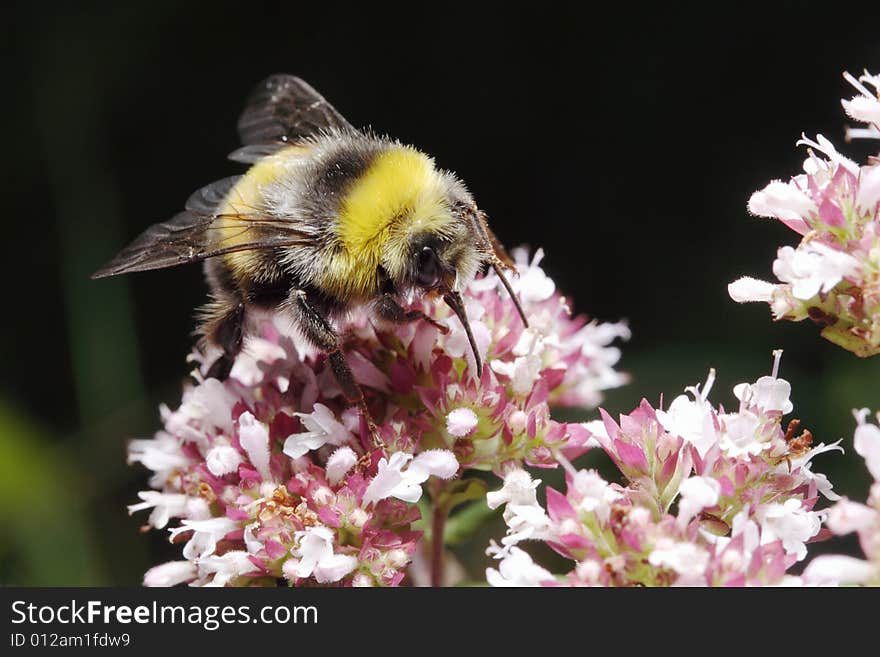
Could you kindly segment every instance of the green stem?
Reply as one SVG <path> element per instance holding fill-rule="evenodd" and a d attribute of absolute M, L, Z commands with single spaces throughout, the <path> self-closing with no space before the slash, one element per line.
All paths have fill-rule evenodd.
<path fill-rule="evenodd" d="M 444 584 L 444 532 L 448 514 L 448 506 L 436 500 L 433 506 L 432 519 L 432 545 L 431 568 L 431 585 L 434 587 L 442 587 Z"/>

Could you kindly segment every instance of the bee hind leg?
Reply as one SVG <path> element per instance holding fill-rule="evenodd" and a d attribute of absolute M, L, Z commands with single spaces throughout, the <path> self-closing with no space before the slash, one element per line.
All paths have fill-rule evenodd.
<path fill-rule="evenodd" d="M 335 378 L 346 399 L 349 403 L 358 405 L 366 422 L 373 439 L 374 446 L 384 451 L 385 447 L 366 404 L 362 390 L 356 381 L 339 344 L 339 337 L 327 319 L 315 305 L 309 301 L 307 293 L 302 290 L 291 291 L 287 304 L 305 338 L 326 353 Z"/>
<path fill-rule="evenodd" d="M 206 378 L 215 378 L 221 381 L 226 380 L 230 373 L 236 357 L 242 349 L 245 318 L 245 304 L 241 301 L 236 301 L 226 304 L 212 304 L 205 310 L 203 323 L 201 329 L 205 340 L 221 348 L 223 353 L 215 360 L 206 373 Z"/>

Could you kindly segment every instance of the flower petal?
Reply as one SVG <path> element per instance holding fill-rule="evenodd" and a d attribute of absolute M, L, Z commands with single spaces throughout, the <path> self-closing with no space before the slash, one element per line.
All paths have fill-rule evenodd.
<path fill-rule="evenodd" d="M 333 452 L 326 462 L 326 471 L 327 481 L 332 485 L 338 485 L 349 471 L 356 463 L 358 458 L 355 452 L 350 447 L 344 446 Z"/>

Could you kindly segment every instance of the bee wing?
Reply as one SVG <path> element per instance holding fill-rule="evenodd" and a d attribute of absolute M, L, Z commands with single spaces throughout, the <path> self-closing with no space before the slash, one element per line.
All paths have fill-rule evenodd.
<path fill-rule="evenodd" d="M 254 89 L 238 122 L 238 129 L 241 140 L 246 147 L 254 144 L 263 145 L 278 142 L 286 143 L 329 130 L 354 130 L 351 125 L 326 99 L 300 78 L 285 74 L 275 74 L 263 81 Z M 253 157 L 246 149 L 233 153 L 241 162 L 244 156 Z"/>
<path fill-rule="evenodd" d="M 228 159 L 232 161 L 248 164 L 252 164 L 257 162 L 262 159 L 275 153 L 288 144 L 284 142 L 270 142 L 268 143 L 252 144 L 240 147 L 228 155 Z"/>
<path fill-rule="evenodd" d="M 133 272 L 164 268 L 203 260 L 207 258 L 234 252 L 311 244 L 310 236 L 294 229 L 289 221 L 238 214 L 233 215 L 203 216 L 186 210 L 168 221 L 151 226 L 102 268 L 92 274 L 92 278 L 97 279 Z M 253 239 L 247 239 L 249 234 L 253 234 Z M 224 222 L 217 221 L 222 216 Z"/>
<path fill-rule="evenodd" d="M 151 226 L 106 265 L 91 276 L 97 279 L 132 272 L 171 267 L 233 252 L 312 243 L 310 235 L 298 229 L 296 223 L 287 218 L 272 216 L 258 209 L 245 208 L 234 213 L 217 214 L 216 209 L 239 178 L 233 177 L 211 184 L 194 193 L 186 203 L 186 209 L 168 221 Z"/>
<path fill-rule="evenodd" d="M 202 187 L 190 195 L 185 204 L 184 209 L 198 215 L 210 216 L 216 214 L 219 207 L 228 196 L 238 182 L 241 180 L 242 176 L 238 175 L 225 178 L 214 182 Z"/>

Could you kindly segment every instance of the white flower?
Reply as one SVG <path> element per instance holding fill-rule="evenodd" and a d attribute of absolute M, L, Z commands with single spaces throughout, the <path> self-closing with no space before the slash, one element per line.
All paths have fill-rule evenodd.
<path fill-rule="evenodd" d="M 775 284 L 749 277 L 741 277 L 741 278 L 729 284 L 728 289 L 729 296 L 735 301 L 739 303 L 752 302 L 764 302 L 771 303 L 773 299 L 773 293 L 776 288 Z"/>
<path fill-rule="evenodd" d="M 857 531 L 862 531 L 871 527 L 879 515 L 875 510 L 863 504 L 844 499 L 840 501 L 828 510 L 826 525 L 835 535 L 842 535 Z"/>
<path fill-rule="evenodd" d="M 539 248 L 534 254 L 531 263 L 527 263 L 527 252 L 523 249 L 516 249 L 513 254 L 516 261 L 519 274 L 511 283 L 523 303 L 539 303 L 550 298 L 555 293 L 555 283 L 543 270 L 539 265 L 544 256 L 543 249 Z"/>
<path fill-rule="evenodd" d="M 792 184 L 776 180 L 771 182 L 763 189 L 753 193 L 749 200 L 748 209 L 752 214 L 767 217 L 775 217 L 781 220 L 798 232 L 807 233 L 807 225 L 804 219 L 817 212 L 816 205 L 809 196 Z"/>
<path fill-rule="evenodd" d="M 503 486 L 500 490 L 488 492 L 486 496 L 487 504 L 490 509 L 496 509 L 504 504 L 533 505 L 538 505 L 536 494 L 536 489 L 542 480 L 532 480 L 530 474 L 524 470 L 517 468 L 505 474 Z"/>
<path fill-rule="evenodd" d="M 688 542 L 675 542 L 668 539 L 661 539 L 649 556 L 650 565 L 672 569 L 681 576 L 677 583 L 681 585 L 689 585 L 704 584 L 702 579 L 710 559 L 708 552 L 698 545 Z"/>
<path fill-rule="evenodd" d="M 575 489 L 581 498 L 578 506 L 584 511 L 594 513 L 602 522 L 606 522 L 610 516 L 611 504 L 623 495 L 618 492 L 594 470 L 578 470 L 572 482 Z"/>
<path fill-rule="evenodd" d="M 880 139 L 880 128 L 874 126 L 870 126 L 863 128 L 845 126 L 845 138 L 847 142 L 858 139 Z"/>
<path fill-rule="evenodd" d="M 847 72 L 843 77 L 862 94 L 849 100 L 841 100 L 844 109 L 849 116 L 859 121 L 880 127 L 880 99 L 877 94 L 880 90 L 880 76 L 873 76 L 866 72 L 857 80 Z M 876 89 L 873 93 L 860 82 L 868 83 Z"/>
<path fill-rule="evenodd" d="M 319 525 L 310 527 L 303 531 L 296 532 L 295 539 L 299 546 L 291 550 L 291 554 L 299 560 L 294 569 L 296 577 L 303 578 L 314 576 L 318 583 L 337 582 L 356 568 L 358 561 L 356 556 L 335 554 L 333 549 L 334 533 L 331 529 Z"/>
<path fill-rule="evenodd" d="M 696 448 L 702 458 L 708 451 L 717 441 L 713 421 L 712 407 L 697 395 L 695 400 L 691 400 L 685 395 L 680 395 L 673 400 L 667 411 L 657 410 L 656 415 L 658 420 L 666 431 L 685 440 Z"/>
<path fill-rule="evenodd" d="M 257 570 L 246 551 L 237 550 L 227 552 L 220 556 L 212 555 L 201 558 L 198 562 L 198 568 L 199 578 L 206 580 L 209 576 L 213 575 L 210 581 L 205 581 L 202 585 L 208 587 L 222 587 L 227 585 L 229 581 L 235 578 Z"/>
<path fill-rule="evenodd" d="M 168 413 L 166 420 L 166 429 L 173 434 L 183 436 L 188 440 L 200 443 L 204 438 L 201 428 L 210 429 L 215 427 L 225 434 L 231 435 L 233 428 L 231 412 L 238 398 L 227 390 L 224 384 L 216 379 L 211 378 L 194 387 L 188 388 L 184 393 L 181 405 L 177 411 Z"/>
<path fill-rule="evenodd" d="M 747 505 L 735 515 L 732 521 L 732 528 L 730 536 L 718 536 L 707 531 L 701 530 L 701 534 L 709 543 L 714 543 L 716 555 L 724 551 L 722 563 L 726 569 L 746 573 L 752 563 L 752 556 L 754 552 L 760 545 L 760 528 L 756 522 L 750 518 L 750 507 Z M 741 550 L 729 549 L 729 545 L 733 539 L 741 536 Z"/>
<path fill-rule="evenodd" d="M 220 477 L 236 471 L 238 467 L 242 462 L 242 458 L 239 451 L 226 442 L 218 438 L 215 442 L 214 446 L 207 452 L 205 459 L 208 470 L 215 476 Z"/>
<path fill-rule="evenodd" d="M 270 445 L 268 427 L 258 420 L 247 410 L 239 416 L 239 441 L 248 456 L 251 463 L 257 470 L 264 481 L 271 481 L 272 477 L 270 469 Z"/>
<path fill-rule="evenodd" d="M 328 458 L 325 469 L 328 482 L 332 485 L 336 485 L 340 483 L 348 472 L 356 463 L 358 458 L 355 452 L 349 447 L 343 446 L 338 449 Z"/>
<path fill-rule="evenodd" d="M 768 504 L 759 514 L 762 518 L 761 525 L 762 530 L 761 543 L 766 544 L 780 539 L 787 554 L 796 554 L 798 560 L 802 560 L 807 555 L 806 542 L 817 534 L 821 527 L 821 519 L 818 513 L 804 509 L 800 500 L 796 499 L 788 499 L 783 504 L 775 503 Z"/>
<path fill-rule="evenodd" d="M 833 486 L 824 474 L 811 472 L 811 459 L 819 454 L 831 451 L 844 451 L 840 445 L 842 439 L 828 445 L 821 443 L 807 452 L 797 456 L 792 456 L 786 461 L 778 465 L 776 469 L 777 473 L 783 476 L 799 469 L 799 476 L 806 482 L 811 482 L 815 484 L 816 490 L 830 500 L 835 501 L 841 499 L 833 490 Z"/>
<path fill-rule="evenodd" d="M 566 347 L 576 346 L 583 357 L 576 360 L 568 369 L 566 376 L 566 384 L 570 381 L 576 382 L 573 389 L 577 396 L 588 406 L 597 406 L 602 400 L 601 391 L 619 387 L 629 382 L 629 375 L 615 370 L 614 366 L 620 360 L 621 352 L 619 348 L 610 346 L 615 339 L 629 340 L 632 334 L 626 322 L 608 322 L 600 323 L 594 320 L 577 330 L 578 332 L 564 340 Z"/>
<path fill-rule="evenodd" d="M 838 585 L 842 584 L 847 585 L 861 584 L 870 582 L 880 576 L 877 565 L 860 559 L 842 555 L 820 555 L 811 561 L 803 572 L 803 580 L 809 585 L 819 586 Z"/>
<path fill-rule="evenodd" d="M 815 141 L 809 139 L 802 133 L 801 138 L 796 143 L 797 146 L 805 146 L 813 149 L 825 155 L 832 164 L 838 166 L 842 167 L 854 175 L 858 175 L 859 167 L 851 159 L 847 158 L 839 153 L 831 142 L 821 134 L 817 134 Z M 824 165 L 827 171 L 831 172 L 831 167 L 828 167 L 827 163 L 818 163 L 816 158 L 811 156 L 804 165 L 804 168 L 807 173 L 815 173 L 818 167 Z"/>
<path fill-rule="evenodd" d="M 552 522 L 542 507 L 536 504 L 507 504 L 503 516 L 508 526 L 508 534 L 501 540 L 506 549 L 524 540 L 538 540 L 552 538 Z"/>
<path fill-rule="evenodd" d="M 612 350 L 604 349 L 618 338 L 625 341 L 631 338 L 631 331 L 626 321 L 600 323 L 594 320 L 584 326 L 574 335 L 567 339 L 575 344 L 579 344 L 581 353 L 590 356 L 598 356 L 603 353 L 608 365 L 614 365 L 619 359 L 620 351 L 616 349 Z"/>
<path fill-rule="evenodd" d="M 747 504 L 739 513 L 734 516 L 732 523 L 731 539 L 742 535 L 742 541 L 744 554 L 750 556 L 760 545 L 760 528 L 756 522 L 750 518 L 750 509 Z M 743 569 L 747 568 L 748 564 L 748 558 L 743 565 Z"/>
<path fill-rule="evenodd" d="M 521 410 L 515 410 L 508 416 L 507 421 L 508 426 L 513 434 L 518 434 L 522 433 L 526 430 L 528 418 L 528 415 Z"/>
<path fill-rule="evenodd" d="M 322 404 L 315 402 L 312 413 L 295 413 L 306 427 L 307 431 L 293 434 L 286 439 L 283 449 L 284 453 L 292 458 L 296 459 L 301 457 L 311 450 L 315 450 L 326 444 L 339 446 L 353 440 L 353 435 L 343 424 L 338 421 L 330 409 Z"/>
<path fill-rule="evenodd" d="M 494 587 L 527 587 L 536 586 L 554 581 L 553 575 L 548 571 L 534 563 L 530 555 L 518 547 L 512 547 L 505 555 L 500 562 L 497 570 L 493 568 L 487 568 L 486 573 L 487 582 Z"/>
<path fill-rule="evenodd" d="M 760 424 L 759 418 L 749 411 L 745 410 L 738 413 L 720 415 L 719 419 L 722 427 L 719 444 L 726 455 L 732 457 L 737 457 L 745 455 L 758 455 L 762 451 L 770 447 L 771 443 L 764 438 L 759 432 Z"/>
<path fill-rule="evenodd" d="M 259 527 L 259 523 L 255 521 L 246 525 L 243 532 L 243 537 L 247 552 L 251 554 L 256 554 L 265 548 L 265 543 L 256 537 L 255 533 Z"/>
<path fill-rule="evenodd" d="M 273 342 L 254 336 L 249 336 L 241 352 L 236 358 L 230 373 L 230 377 L 235 379 L 247 386 L 254 386 L 263 381 L 265 367 L 278 360 L 283 360 L 287 358 L 287 353 L 283 347 Z"/>
<path fill-rule="evenodd" d="M 601 573 L 605 570 L 605 566 L 600 560 L 590 558 L 576 564 L 575 568 L 575 572 L 578 578 L 582 582 L 597 585 L 601 582 Z"/>
<path fill-rule="evenodd" d="M 351 582 L 353 588 L 371 588 L 375 586 L 375 580 L 370 576 L 365 573 L 360 572 L 354 575 Z"/>
<path fill-rule="evenodd" d="M 477 426 L 478 422 L 478 418 L 472 409 L 466 408 L 457 408 L 449 412 L 446 419 L 447 430 L 450 435 L 458 438 L 468 436 Z"/>
<path fill-rule="evenodd" d="M 779 318 L 785 317 L 794 310 L 790 300 L 784 292 L 776 294 L 782 287 L 769 282 L 749 277 L 742 277 L 728 285 L 728 292 L 731 299 L 738 303 L 757 302 L 769 303 L 774 317 Z"/>
<path fill-rule="evenodd" d="M 824 244 L 815 241 L 801 244 L 797 249 L 787 246 L 779 248 L 773 267 L 774 274 L 782 281 L 792 285 L 791 293 L 794 298 L 805 301 L 810 300 L 821 292 L 826 293 L 830 291 L 846 277 L 853 277 L 857 275 L 861 266 L 858 260 L 850 254 L 831 248 Z"/>
<path fill-rule="evenodd" d="M 860 96 L 847 101 L 843 100 L 842 103 L 848 115 L 860 121 L 872 123 L 880 124 L 880 102 L 875 98 L 872 99 Z"/>
<path fill-rule="evenodd" d="M 707 477 L 693 476 L 683 481 L 678 491 L 681 497 L 679 504 L 678 522 L 680 527 L 685 527 L 695 515 L 704 509 L 714 506 L 718 503 L 721 491 L 721 485 L 717 480 Z"/>
<path fill-rule="evenodd" d="M 774 359 L 771 375 L 760 377 L 754 384 L 742 383 L 735 386 L 733 390 L 735 396 L 741 403 L 740 416 L 751 412 L 744 409 L 757 409 L 759 414 L 780 412 L 785 415 L 793 411 L 793 405 L 790 400 L 791 386 L 787 380 L 777 377 L 783 352 L 782 350 L 773 350 Z M 751 451 L 752 455 L 759 452 Z"/>
<path fill-rule="evenodd" d="M 485 309 L 477 302 L 467 298 L 466 302 L 467 314 L 478 352 L 483 363 L 486 363 L 486 357 L 493 338 L 491 332 L 484 322 L 475 319 L 476 315 L 484 315 Z M 465 358 L 469 365 L 469 370 L 473 372 L 475 368 L 474 356 L 466 333 L 458 318 L 454 316 L 449 318 L 446 322 L 457 323 L 457 326 L 453 326 L 450 334 L 446 339 L 446 353 L 453 358 Z M 478 307 L 480 312 L 474 313 L 470 312 L 473 307 Z"/>
<path fill-rule="evenodd" d="M 880 165 L 862 167 L 860 175 L 859 186 L 856 198 L 856 205 L 860 211 L 867 214 L 873 212 L 880 200 Z M 880 138 L 880 132 L 877 137 Z"/>
<path fill-rule="evenodd" d="M 866 466 L 876 482 L 880 480 L 880 426 L 865 422 L 870 410 L 862 409 L 854 412 L 858 424 L 854 436 L 854 444 L 856 452 L 865 459 Z"/>
<path fill-rule="evenodd" d="M 589 432 L 590 436 L 585 445 L 590 448 L 594 448 L 601 447 L 600 438 L 604 441 L 611 441 L 606 428 L 602 420 L 594 420 L 581 423 L 581 426 Z"/>
<path fill-rule="evenodd" d="M 129 514 L 150 508 L 154 509 L 149 518 L 149 524 L 158 529 L 164 528 L 171 517 L 180 517 L 185 516 L 191 519 L 202 519 L 211 517 L 210 510 L 205 500 L 200 498 L 188 496 L 184 494 L 165 493 L 158 491 L 140 491 L 137 495 L 143 502 L 127 506 Z"/>
<path fill-rule="evenodd" d="M 525 396 L 530 393 L 539 377 L 542 366 L 541 358 L 536 354 L 516 357 L 512 362 L 493 360 L 490 364 L 494 372 L 511 378 L 511 387 L 514 393 L 519 396 Z"/>
<path fill-rule="evenodd" d="M 135 439 L 128 442 L 128 463 L 139 462 L 154 472 L 149 481 L 150 485 L 156 488 L 162 488 L 174 470 L 187 468 L 190 463 L 190 459 L 182 453 L 179 439 L 165 432 L 159 432 L 154 439 Z"/>
<path fill-rule="evenodd" d="M 200 559 L 213 554 L 216 548 L 217 541 L 223 538 L 228 534 L 240 528 L 238 522 L 222 516 L 214 518 L 199 520 L 185 519 L 181 521 L 181 526 L 171 529 L 170 534 L 172 540 L 179 534 L 192 530 L 193 534 L 183 549 L 183 556 L 187 559 L 193 560 Z"/>
<path fill-rule="evenodd" d="M 402 452 L 396 452 L 388 459 L 383 458 L 379 461 L 377 474 L 367 487 L 363 499 L 364 505 L 392 497 L 411 503 L 418 502 L 422 492 L 421 484 L 432 475 L 448 480 L 458 472 L 459 464 L 453 453 L 447 450 L 434 449 L 423 452 L 413 459 L 413 455 Z M 406 470 L 402 469 L 408 464 Z"/>
<path fill-rule="evenodd" d="M 143 583 L 147 587 L 170 587 L 195 579 L 197 575 L 197 570 L 195 564 L 189 561 L 172 561 L 152 567 L 145 573 Z"/>
<path fill-rule="evenodd" d="M 657 410 L 656 415 L 659 422 L 664 429 L 671 434 L 680 437 L 687 442 L 694 445 L 701 457 L 705 456 L 708 451 L 717 441 L 712 407 L 707 401 L 715 380 L 715 370 L 711 368 L 701 389 L 699 385 L 686 387 L 685 391 L 693 395 L 693 401 L 685 395 L 677 396 L 670 405 L 667 411 Z"/>
<path fill-rule="evenodd" d="M 781 412 L 788 415 L 793 409 L 793 405 L 790 400 L 791 386 L 787 380 L 770 376 L 762 376 L 754 384 L 742 383 L 735 386 L 733 390 L 735 397 L 746 405 L 756 407 L 764 412 Z"/>

